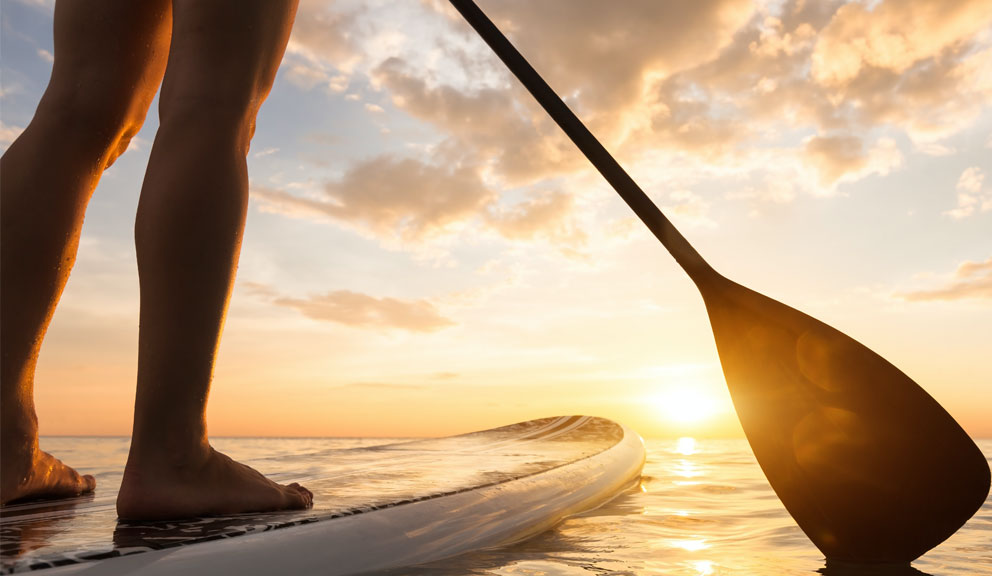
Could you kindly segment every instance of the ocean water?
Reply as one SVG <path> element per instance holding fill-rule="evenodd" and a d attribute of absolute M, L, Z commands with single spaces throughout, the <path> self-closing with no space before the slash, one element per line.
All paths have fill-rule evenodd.
<path fill-rule="evenodd" d="M 640 485 L 598 509 L 566 520 L 554 529 L 515 545 L 475 552 L 442 561 L 387 573 L 415 576 L 525 576 L 658 575 L 687 576 L 745 575 L 813 575 L 844 576 L 869 575 L 992 576 L 992 498 L 955 535 L 913 563 L 912 569 L 882 571 L 825 565 L 824 558 L 795 524 L 768 485 L 745 440 L 684 440 L 646 440 L 647 458 Z M 43 438 L 42 445 L 70 463 L 87 463 L 80 470 L 96 474 L 103 487 L 118 481 L 128 448 L 128 438 L 52 438 Z M 381 439 L 311 439 L 219 438 L 212 441 L 217 448 L 240 460 L 263 463 L 274 454 L 305 454 L 327 449 L 366 446 L 388 442 Z M 992 439 L 978 441 L 983 453 L 992 459 Z M 260 469 L 278 476 L 278 470 Z"/>

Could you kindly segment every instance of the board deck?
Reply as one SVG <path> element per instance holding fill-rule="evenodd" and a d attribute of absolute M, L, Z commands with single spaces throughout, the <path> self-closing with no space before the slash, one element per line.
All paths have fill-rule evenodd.
<path fill-rule="evenodd" d="M 310 510 L 200 518 L 186 521 L 137 523 L 116 521 L 116 487 L 98 486 L 97 494 L 58 502 L 36 502 L 4 507 L 0 513 L 0 573 L 12 573 L 43 569 L 48 574 L 84 572 L 88 574 L 206 574 L 219 572 L 350 574 L 431 561 L 479 548 L 507 544 L 543 531 L 567 516 L 599 506 L 636 481 L 644 461 L 643 443 L 637 434 L 609 420 L 582 416 L 545 418 L 465 435 L 351 449 L 329 450 L 251 462 L 282 482 L 299 481 L 315 493 L 315 506 Z"/>

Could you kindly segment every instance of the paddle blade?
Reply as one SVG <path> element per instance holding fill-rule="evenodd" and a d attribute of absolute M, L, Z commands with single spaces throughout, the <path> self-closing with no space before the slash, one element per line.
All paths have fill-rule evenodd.
<path fill-rule="evenodd" d="M 860 343 L 812 317 L 721 277 L 701 286 L 727 383 L 746 436 L 769 482 L 796 522 L 828 559 L 853 562 L 905 563 L 913 560 L 955 533 L 983 503 L 989 491 L 990 473 L 985 457 L 965 432 L 939 404 L 905 374 Z"/>

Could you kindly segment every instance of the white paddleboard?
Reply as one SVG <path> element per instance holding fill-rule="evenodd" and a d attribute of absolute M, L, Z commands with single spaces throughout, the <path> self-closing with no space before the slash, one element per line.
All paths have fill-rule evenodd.
<path fill-rule="evenodd" d="M 0 514 L 2 574 L 40 570 L 45 574 L 127 575 L 298 574 L 343 575 L 367 572 L 433 561 L 477 549 L 508 544 L 544 531 L 568 516 L 598 507 L 638 481 L 645 455 L 642 439 L 629 429 L 603 418 L 571 416 L 535 420 L 466 435 L 346 450 L 332 450 L 266 461 L 265 472 L 278 468 L 280 481 L 299 481 L 315 493 L 315 505 L 311 510 L 203 518 L 176 522 L 138 523 L 118 522 L 114 506 L 116 491 L 98 488 L 97 494 L 66 501 L 27 503 L 3 508 Z"/>

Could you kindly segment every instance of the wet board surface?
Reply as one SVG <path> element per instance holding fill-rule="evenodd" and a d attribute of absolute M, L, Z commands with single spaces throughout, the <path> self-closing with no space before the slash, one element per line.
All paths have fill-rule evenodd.
<path fill-rule="evenodd" d="M 116 486 L 99 486 L 96 494 L 56 503 L 37 502 L 8 506 L 0 514 L 2 574 L 42 570 L 47 574 L 211 574 L 222 570 L 248 574 L 294 573 L 351 574 L 427 562 L 480 548 L 512 543 L 549 528 L 566 517 L 601 505 L 637 481 L 644 459 L 643 441 L 633 431 L 608 420 L 581 415 L 541 419 L 459 436 L 349 449 L 334 449 L 250 462 L 281 482 L 299 481 L 315 493 L 315 505 L 311 510 L 201 518 L 186 521 L 143 523 L 118 522 L 115 509 Z"/>

